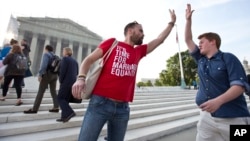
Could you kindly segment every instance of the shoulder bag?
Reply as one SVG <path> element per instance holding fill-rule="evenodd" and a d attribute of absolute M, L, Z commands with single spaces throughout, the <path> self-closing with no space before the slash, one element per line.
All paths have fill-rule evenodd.
<path fill-rule="evenodd" d="M 82 91 L 81 96 L 82 99 L 89 99 L 91 96 L 93 90 L 100 75 L 103 67 L 105 63 L 109 57 L 111 53 L 114 48 L 119 43 L 117 42 L 119 41 L 115 40 L 112 45 L 109 49 L 103 56 L 101 59 L 97 60 L 97 65 L 95 65 L 92 71 L 88 73 L 87 77 L 86 78 L 85 85 L 85 89 Z"/>

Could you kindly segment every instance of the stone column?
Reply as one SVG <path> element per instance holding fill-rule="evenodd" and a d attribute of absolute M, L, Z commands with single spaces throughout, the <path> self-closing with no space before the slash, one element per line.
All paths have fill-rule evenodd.
<path fill-rule="evenodd" d="M 56 47 L 55 54 L 60 56 L 61 54 L 61 41 L 63 41 L 59 38 L 58 37 Z"/>
<path fill-rule="evenodd" d="M 33 64 L 34 62 L 34 60 L 36 60 L 37 49 L 37 45 L 38 35 L 37 34 L 33 34 L 33 35 L 30 47 L 31 51 L 30 54 L 30 58 L 32 63 L 31 64 L 32 71 L 35 70 L 33 69 L 35 65 Z"/>
<path fill-rule="evenodd" d="M 82 48 L 83 50 L 82 45 L 83 44 L 79 43 L 78 51 L 77 60 L 80 67 L 80 65 L 82 61 L 82 57 L 83 59 L 82 54 Z"/>
<path fill-rule="evenodd" d="M 18 37 L 18 41 L 21 46 L 21 42 L 24 37 L 24 33 L 26 32 L 23 31 L 19 31 Z"/>
<path fill-rule="evenodd" d="M 50 37 L 46 36 L 45 39 L 44 48 L 45 46 L 50 44 Z"/>
<path fill-rule="evenodd" d="M 87 56 L 91 53 L 91 49 L 92 50 L 90 45 L 88 45 L 88 49 Z"/>
<path fill-rule="evenodd" d="M 70 47 L 73 51 L 73 41 L 70 41 L 69 39 L 69 49 Z"/>

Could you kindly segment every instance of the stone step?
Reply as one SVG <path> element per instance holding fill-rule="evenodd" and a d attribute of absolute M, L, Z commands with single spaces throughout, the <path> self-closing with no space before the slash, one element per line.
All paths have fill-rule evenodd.
<path fill-rule="evenodd" d="M 21 122 L 15 123 L 9 123 L 5 124 L 0 127 L 0 135 L 1 139 L 5 140 L 10 139 L 16 137 L 20 139 L 21 138 L 17 137 L 19 135 L 21 136 L 25 134 L 30 134 L 32 136 L 31 132 L 32 133 L 41 132 L 41 131 L 48 132 L 55 130 L 67 128 L 76 127 L 80 128 L 81 123 L 82 121 L 82 117 L 75 117 L 70 120 L 70 122 L 62 124 L 63 123 L 59 123 L 54 120 L 50 119 L 40 120 Z M 168 113 L 148 116 L 141 118 L 131 118 L 128 124 L 128 131 L 135 129 L 139 129 L 148 127 L 149 126 L 157 125 L 185 118 L 187 117 L 196 116 L 200 113 L 198 109 L 188 109 L 190 110 L 186 110 Z M 101 132 L 101 136 L 102 136 L 106 135 L 107 129 L 106 125 Z M 78 132 L 74 133 L 76 137 L 77 137 L 79 133 L 79 129 Z M 26 139 L 32 138 L 27 135 L 26 135 Z M 53 136 L 53 140 L 57 137 Z"/>
<path fill-rule="evenodd" d="M 194 96 L 193 94 L 189 94 L 187 95 L 182 96 L 178 96 L 170 95 L 172 96 L 164 95 L 144 96 L 136 96 L 135 100 L 131 103 L 130 103 L 131 105 L 136 104 L 142 104 L 149 103 L 148 100 L 149 98 L 151 103 L 162 102 L 175 101 L 179 101 L 190 100 L 194 101 Z M 24 107 L 26 107 L 30 106 L 31 108 L 34 102 L 34 99 L 30 98 L 28 99 L 23 99 L 23 104 L 20 106 L 14 106 L 14 103 L 17 101 L 14 99 L 7 99 L 4 101 L 0 101 L 0 113 L 11 112 L 16 112 L 25 110 Z M 43 98 L 41 105 L 42 108 L 43 105 L 51 105 L 52 101 L 52 99 L 50 98 Z M 85 108 L 88 104 L 88 100 L 83 100 L 82 103 Z M 4 107 L 2 106 L 6 106 L 9 108 Z M 76 105 L 76 104 L 74 104 L 72 105 Z M 9 110 L 10 109 L 12 110 Z"/>
<path fill-rule="evenodd" d="M 196 90 L 171 89 L 171 90 L 160 88 L 153 88 L 153 90 L 149 88 L 145 90 L 136 90 L 134 101 L 130 105 L 131 113 L 125 140 L 137 140 L 145 141 L 155 136 L 158 137 L 163 136 L 172 131 L 188 128 L 191 126 L 195 126 L 197 119 L 196 119 L 199 114 L 199 110 L 194 101 Z M 0 141 L 24 140 L 51 141 L 63 140 L 68 141 L 76 141 L 79 133 L 81 124 L 88 105 L 88 100 L 83 100 L 82 104 L 71 104 L 76 113 L 76 117 L 72 118 L 68 123 L 59 123 L 55 120 L 60 117 L 60 113 L 49 113 L 48 111 L 53 105 L 49 90 L 46 91 L 39 110 L 37 114 L 23 114 L 23 111 L 32 107 L 36 94 L 36 90 L 25 90 L 22 95 L 24 104 L 20 106 L 14 106 L 16 98 L 15 90 L 10 90 L 8 95 L 6 101 L 0 102 Z M 103 140 L 106 135 L 107 129 L 106 124 L 101 132 L 99 140 Z M 147 133 L 146 130 L 154 130 L 155 132 L 152 131 Z M 162 125 L 168 126 L 163 129 Z"/>
<path fill-rule="evenodd" d="M 158 96 L 165 100 L 164 101 L 168 99 L 169 101 L 178 99 L 179 98 L 180 100 L 187 99 L 194 99 L 195 96 L 193 94 L 179 95 L 162 95 L 156 94 L 158 95 L 151 96 L 137 95 L 134 100 L 135 101 L 139 101 L 137 102 L 150 99 L 151 100 L 160 100 L 155 96 Z M 14 98 L 7 96 L 6 100 L 4 101 L 0 101 L 0 105 L 12 105 L 16 102 L 16 98 Z M 33 104 L 35 97 L 35 96 L 33 97 L 28 97 L 22 98 L 22 100 L 24 103 L 25 104 Z M 51 103 L 52 101 L 52 99 L 50 95 L 46 94 L 45 95 L 42 100 L 42 103 L 46 104 L 47 103 Z M 83 102 L 88 102 L 88 100 L 83 100 Z M 133 101 L 132 103 L 134 103 Z"/>
<path fill-rule="evenodd" d="M 183 95 L 187 95 L 196 93 L 196 90 L 179 91 L 170 91 L 166 89 L 165 91 L 155 92 L 151 91 L 153 92 L 139 92 L 135 93 L 135 99 L 139 96 L 146 97 L 144 98 L 150 97 L 154 97 L 154 95 L 166 95 L 168 97 L 174 97 L 178 96 L 182 97 Z M 35 98 L 37 94 L 37 90 L 23 90 L 22 95 L 22 99 Z M 17 98 L 16 93 L 14 89 L 10 89 L 6 97 L 6 100 L 11 99 L 15 99 Z M 44 98 L 52 97 L 51 96 L 49 90 L 46 90 L 44 94 Z"/>
<path fill-rule="evenodd" d="M 183 130 L 196 126 L 199 116 L 197 115 L 195 116 L 191 116 L 184 118 L 180 119 L 176 119 L 172 121 L 168 122 L 160 123 L 162 124 L 157 124 L 141 128 L 134 129 L 132 130 L 128 130 L 126 133 L 124 141 L 148 141 L 152 140 L 152 141 L 161 137 L 176 133 Z M 106 135 L 99 137 L 98 141 L 105 141 L 104 138 Z M 51 140 L 46 140 L 49 141 L 53 141 Z M 71 140 L 70 138 L 69 140 Z M 183 140 L 185 140 L 184 138 Z M 58 139 L 57 141 L 59 141 Z"/>
<path fill-rule="evenodd" d="M 125 141 L 146 141 L 150 139 L 151 140 L 164 136 L 175 133 L 176 132 L 187 129 L 190 127 L 194 127 L 196 124 L 198 120 L 199 116 L 192 116 L 194 117 L 189 117 L 178 120 L 176 120 L 169 122 L 163 123 L 148 127 L 145 127 L 140 129 L 128 130 L 126 133 L 125 137 Z M 72 128 L 67 128 L 55 130 L 39 132 L 30 134 L 25 134 L 6 137 L 1 138 L 0 137 L 1 141 L 10 141 L 25 140 L 29 140 L 34 139 L 37 141 L 76 141 L 78 140 L 78 136 L 80 129 L 80 127 L 74 127 Z M 105 135 L 103 135 L 99 137 L 98 141 L 104 141 L 104 139 Z"/>
<path fill-rule="evenodd" d="M 165 105 L 167 106 L 158 105 L 158 107 L 154 106 L 153 108 L 151 105 L 140 106 L 142 105 L 132 105 L 130 106 L 131 110 L 131 113 L 130 118 L 133 118 L 147 116 L 154 114 L 158 114 L 176 111 L 181 110 L 196 108 L 196 105 L 192 103 L 188 104 L 189 103 L 180 103 L 182 102 L 174 104 L 173 103 L 168 105 L 166 103 Z M 8 123 L 21 121 L 38 120 L 54 118 L 55 119 L 60 117 L 60 113 L 51 113 L 47 111 L 40 111 L 36 114 L 25 114 L 21 112 L 14 113 L 10 114 L 10 113 L 0 115 L 0 124 L 1 122 L 3 126 L 4 124 L 2 123 Z M 82 116 L 85 114 L 86 110 L 86 108 L 82 109 L 74 109 L 74 112 L 75 110 L 77 116 Z"/>
<path fill-rule="evenodd" d="M 130 104 L 130 107 L 131 111 L 134 110 L 136 110 L 148 108 L 148 109 L 152 108 L 163 107 L 176 105 L 180 105 L 185 104 L 194 103 L 193 100 L 177 100 L 175 101 L 165 102 L 163 101 L 152 103 L 147 104 L 149 103 L 135 104 L 137 103 Z M 1 113 L 0 118 L 1 120 L 1 117 L 5 117 L 7 118 L 13 114 L 14 113 L 19 113 L 17 112 L 23 113 L 23 111 L 28 109 L 33 107 L 31 106 L 33 105 L 28 105 L 16 106 L 10 105 L 12 106 L 6 105 L 8 106 L 1 106 L 0 109 Z M 38 112 L 39 113 L 43 111 L 48 112 L 49 109 L 53 107 L 53 104 L 41 104 L 41 105 Z M 69 104 L 71 105 L 73 109 L 83 109 L 87 107 L 88 105 L 88 103 L 83 103 L 79 104 Z"/>

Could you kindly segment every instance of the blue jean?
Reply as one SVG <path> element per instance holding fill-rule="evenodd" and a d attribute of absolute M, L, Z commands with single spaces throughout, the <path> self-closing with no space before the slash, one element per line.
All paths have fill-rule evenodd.
<path fill-rule="evenodd" d="M 129 118 L 130 112 L 129 104 L 127 102 L 121 103 L 114 102 L 110 100 L 107 98 L 95 95 L 92 95 L 92 96 L 89 102 L 89 105 L 85 114 L 80 133 L 78 141 L 97 141 L 99 135 L 105 123 L 107 122 L 108 130 L 108 141 L 123 141 L 126 131 Z"/>

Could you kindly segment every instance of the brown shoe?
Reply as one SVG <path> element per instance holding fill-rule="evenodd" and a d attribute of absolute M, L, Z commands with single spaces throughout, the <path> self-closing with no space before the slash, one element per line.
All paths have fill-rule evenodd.
<path fill-rule="evenodd" d="M 0 97 L 0 101 L 5 101 L 5 97 Z"/>
<path fill-rule="evenodd" d="M 18 101 L 15 105 L 15 106 L 19 106 L 24 103 L 22 101 Z"/>
<path fill-rule="evenodd" d="M 52 108 L 54 109 L 50 109 L 49 112 L 51 112 L 58 113 L 59 111 L 59 109 L 57 108 Z"/>

